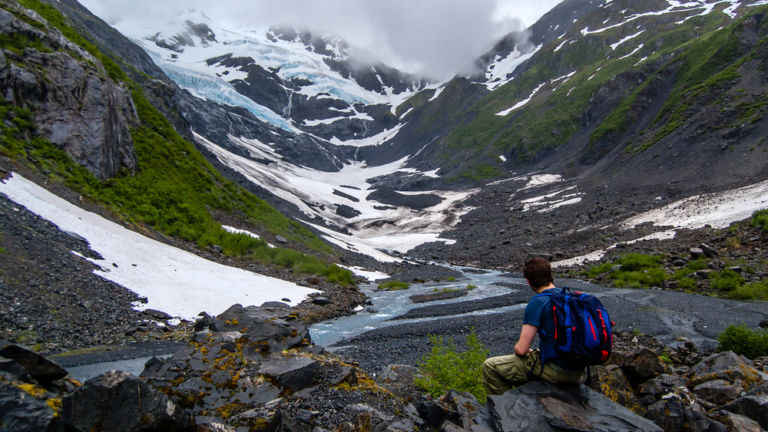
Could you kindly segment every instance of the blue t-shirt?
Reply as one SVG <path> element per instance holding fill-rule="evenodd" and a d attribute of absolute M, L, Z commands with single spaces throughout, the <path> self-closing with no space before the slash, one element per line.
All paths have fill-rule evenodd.
<path fill-rule="evenodd" d="M 554 321 L 552 300 L 549 295 L 540 294 L 533 297 L 529 302 L 525 309 L 523 323 L 535 326 L 540 340 L 539 347 L 542 351 L 548 347 L 554 348 L 555 321 Z M 551 362 L 564 369 L 569 370 L 573 370 L 564 360 L 557 358 L 552 358 L 546 361 Z M 549 356 L 554 355 L 551 350 Z"/>

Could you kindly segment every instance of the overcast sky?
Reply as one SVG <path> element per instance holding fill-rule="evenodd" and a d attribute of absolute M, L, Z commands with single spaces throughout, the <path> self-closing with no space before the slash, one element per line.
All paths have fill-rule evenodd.
<path fill-rule="evenodd" d="M 166 22 L 190 9 L 201 10 L 213 20 L 223 24 L 251 24 L 260 25 L 287 24 L 341 36 L 354 46 L 362 49 L 392 65 L 409 72 L 425 74 L 434 78 L 447 78 L 457 73 L 467 72 L 474 60 L 488 49 L 505 34 L 531 25 L 543 14 L 561 0 L 536 0 L 526 1 L 504 0 L 174 0 L 80 0 L 82 4 L 109 23 L 114 24 L 120 20 L 139 20 L 146 23 L 156 20 Z"/>

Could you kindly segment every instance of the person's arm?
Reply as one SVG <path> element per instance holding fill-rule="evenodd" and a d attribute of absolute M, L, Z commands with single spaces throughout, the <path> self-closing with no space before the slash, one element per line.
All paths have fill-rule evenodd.
<path fill-rule="evenodd" d="M 531 351 L 530 347 L 536 334 L 538 327 L 528 324 L 523 324 L 519 339 L 517 343 L 514 348 L 514 354 L 521 356 L 525 356 Z"/>

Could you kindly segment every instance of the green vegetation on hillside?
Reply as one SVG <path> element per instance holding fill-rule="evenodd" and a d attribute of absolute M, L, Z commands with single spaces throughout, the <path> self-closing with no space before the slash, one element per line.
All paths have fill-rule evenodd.
<path fill-rule="evenodd" d="M 446 342 L 442 337 L 430 335 L 429 339 L 432 345 L 430 353 L 425 355 L 418 363 L 419 369 L 419 375 L 414 378 L 414 384 L 434 397 L 439 397 L 451 389 L 468 392 L 475 396 L 480 403 L 485 403 L 487 395 L 482 382 L 482 364 L 489 355 L 489 351 L 478 339 L 473 328 L 465 338 L 466 350 L 460 352 L 453 339 L 449 338 Z"/>
<path fill-rule="evenodd" d="M 618 27 L 587 35 L 565 35 L 539 51 L 514 80 L 479 99 L 471 108 L 456 116 L 456 125 L 442 141 L 444 147 L 439 155 L 442 164 L 458 173 L 452 180 L 468 179 L 481 180 L 497 177 L 503 174 L 501 154 L 513 164 L 525 163 L 566 143 L 596 118 L 601 120 L 590 134 L 588 153 L 603 154 L 616 145 L 623 134 L 638 124 L 639 116 L 649 116 L 642 130 L 633 131 L 637 139 L 627 149 L 631 151 L 643 151 L 681 126 L 696 98 L 701 98 L 707 105 L 719 102 L 703 96 L 715 90 L 723 92 L 722 85 L 739 77 L 738 68 L 764 47 L 766 30 L 761 28 L 758 41 L 753 47 L 738 43 L 744 23 L 751 15 L 765 13 L 767 7 L 757 7 L 750 14 L 733 22 L 720 11 L 690 18 L 681 23 L 666 24 L 653 17 L 638 19 L 637 24 L 651 29 L 613 49 L 608 45 L 637 31 L 635 26 Z M 768 101 L 728 101 L 730 108 L 738 112 L 739 122 L 756 120 L 762 117 Z M 659 113 L 648 111 L 649 95 L 669 91 L 669 98 Z M 504 116 L 495 115 L 529 97 L 538 88 L 537 92 L 527 104 Z M 665 87 L 668 81 L 673 85 L 671 91 Z"/>
<path fill-rule="evenodd" d="M 768 209 L 763 209 L 757 211 L 753 213 L 752 217 L 750 219 L 750 224 L 755 227 L 761 228 L 763 234 L 768 234 Z"/>
<path fill-rule="evenodd" d="M 593 266 L 580 274 L 589 278 L 599 278 L 619 287 L 643 288 L 660 287 L 666 284 L 675 286 L 679 289 L 687 291 L 695 291 L 699 286 L 697 279 L 706 278 L 707 285 L 713 294 L 724 297 L 745 300 L 768 300 L 768 282 L 764 281 L 756 282 L 749 282 L 737 272 L 728 268 L 717 270 L 708 269 L 707 260 L 703 258 L 689 261 L 684 266 L 671 271 L 663 267 L 661 257 L 657 256 L 633 253 L 629 253 L 618 257 L 612 261 Z"/>
<path fill-rule="evenodd" d="M 729 325 L 718 337 L 718 351 L 731 351 L 745 356 L 751 359 L 768 355 L 768 330 L 765 329 L 755 330 L 750 329 L 744 325 Z"/>
<path fill-rule="evenodd" d="M 268 204 L 221 176 L 191 144 L 178 135 L 166 118 L 147 101 L 140 87 L 131 81 L 117 65 L 66 24 L 65 20 L 57 10 L 36 0 L 21 0 L 22 5 L 36 10 L 50 23 L 54 24 L 71 40 L 81 45 L 104 64 L 111 78 L 122 82 L 130 88 L 141 124 L 131 131 L 138 162 L 136 173 L 123 172 L 111 179 L 103 181 L 72 161 L 68 155 L 37 135 L 32 112 L 14 106 L 0 98 L 0 133 L 3 139 L 0 145 L 0 153 L 65 184 L 83 195 L 104 205 L 125 220 L 139 225 L 145 224 L 167 235 L 195 243 L 200 247 L 219 245 L 226 254 L 252 258 L 264 263 L 291 268 L 296 272 L 324 275 L 331 281 L 347 284 L 352 282 L 351 272 L 329 264 L 333 256 L 332 249 L 304 226 L 284 216 Z M 307 255 L 291 249 L 269 247 L 265 241 L 242 234 L 227 233 L 214 218 L 220 212 L 227 212 L 255 227 L 259 234 L 281 235 L 297 246 L 323 258 Z"/>

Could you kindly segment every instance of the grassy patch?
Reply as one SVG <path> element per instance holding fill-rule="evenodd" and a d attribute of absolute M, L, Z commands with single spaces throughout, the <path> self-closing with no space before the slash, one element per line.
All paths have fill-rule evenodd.
<path fill-rule="evenodd" d="M 378 289 L 383 290 L 391 291 L 400 290 L 404 290 L 410 288 L 410 284 L 403 281 L 393 280 L 391 281 L 384 282 L 378 285 Z"/>
<path fill-rule="evenodd" d="M 720 272 L 714 272 L 710 273 L 709 277 L 712 288 L 718 291 L 732 291 L 740 287 L 744 284 L 744 279 L 737 273 L 735 271 L 726 269 Z"/>
<path fill-rule="evenodd" d="M 768 209 L 764 209 L 756 211 L 752 214 L 750 220 L 750 224 L 753 226 L 761 229 L 763 234 L 768 234 Z"/>
<path fill-rule="evenodd" d="M 738 286 L 725 295 L 729 298 L 744 300 L 768 300 L 768 282 L 751 282 L 744 285 Z"/>
<path fill-rule="evenodd" d="M 768 355 L 768 331 L 763 329 L 759 330 L 752 330 L 743 325 L 730 325 L 718 337 L 718 351 L 734 351 L 735 353 L 743 355 L 751 359 Z"/>
<path fill-rule="evenodd" d="M 489 354 L 488 350 L 478 339 L 473 328 L 465 340 L 467 349 L 461 353 L 451 337 L 445 341 L 440 337 L 430 335 L 429 339 L 432 345 L 430 353 L 424 356 L 418 363 L 420 374 L 414 380 L 415 385 L 433 396 L 438 397 L 451 389 L 468 392 L 474 395 L 480 403 L 485 403 L 487 395 L 482 383 L 481 366 Z"/>
<path fill-rule="evenodd" d="M 693 291 L 699 287 L 700 283 L 694 273 L 707 268 L 707 258 L 701 258 L 689 261 L 685 266 L 670 273 L 661 265 L 661 257 L 641 254 L 627 254 L 609 262 L 601 263 L 581 272 L 580 275 L 592 278 L 599 278 L 610 281 L 614 286 L 622 287 L 645 288 L 661 286 L 665 281 L 676 281 L 678 290 Z M 739 273 L 730 269 L 719 271 L 708 271 L 709 287 L 715 294 L 731 298 L 746 300 L 768 300 L 768 282 L 756 282 L 746 283 L 746 279 Z M 748 272 L 753 269 L 744 269 Z"/>

